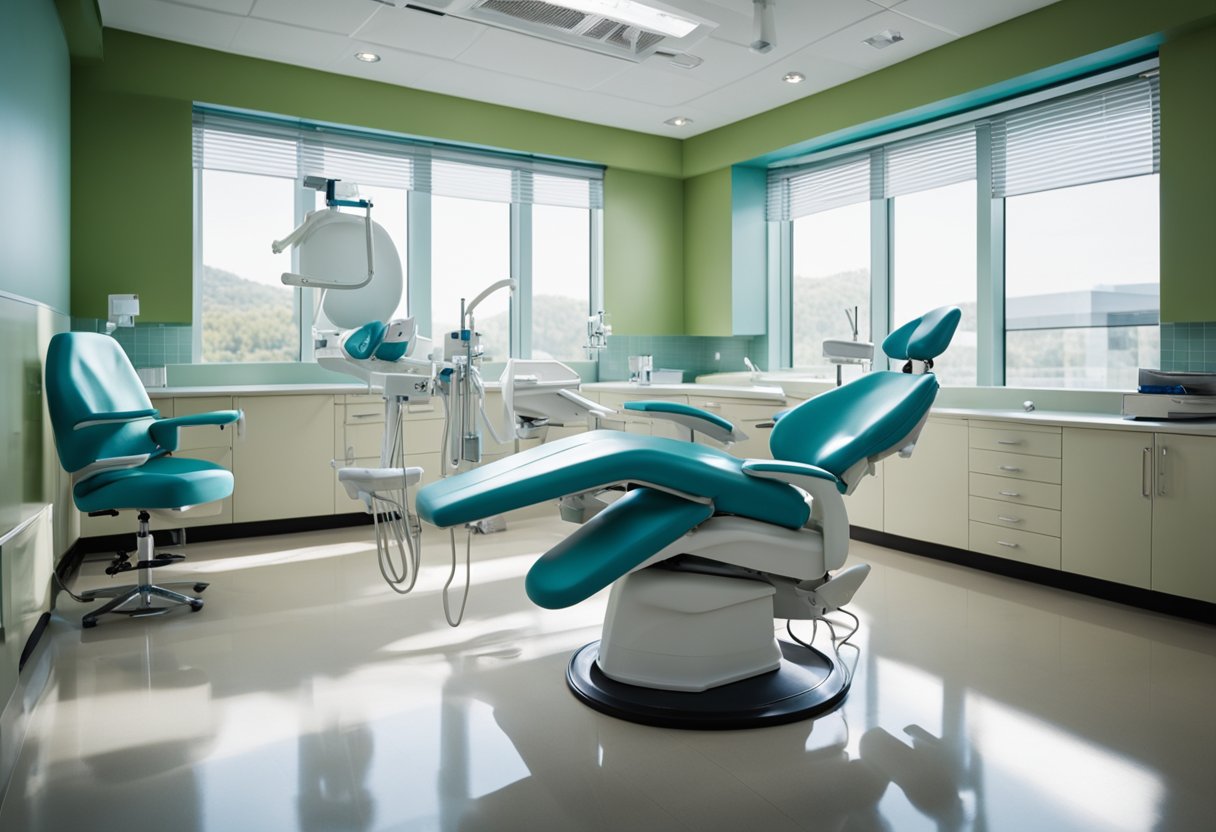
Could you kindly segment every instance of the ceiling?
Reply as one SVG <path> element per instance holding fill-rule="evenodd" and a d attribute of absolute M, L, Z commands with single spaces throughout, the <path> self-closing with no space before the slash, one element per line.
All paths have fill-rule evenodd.
<path fill-rule="evenodd" d="M 684 69 L 657 55 L 638 63 L 554 43 L 478 23 L 365 0 L 99 0 L 104 26 L 238 54 L 655 134 L 686 138 L 827 89 L 1053 2 L 1049 0 L 775 0 L 776 46 L 766 55 L 755 54 L 746 47 L 752 40 L 752 0 L 662 0 L 662 4 L 717 22 L 711 34 L 686 50 L 704 61 L 696 68 Z M 905 39 L 879 51 L 861 41 L 884 30 L 898 31 Z M 781 80 L 789 71 L 803 72 L 807 80 L 793 86 Z M 382 56 L 378 63 L 362 63 L 353 56 L 363 50 Z M 664 123 L 677 115 L 692 120 L 681 128 Z"/>

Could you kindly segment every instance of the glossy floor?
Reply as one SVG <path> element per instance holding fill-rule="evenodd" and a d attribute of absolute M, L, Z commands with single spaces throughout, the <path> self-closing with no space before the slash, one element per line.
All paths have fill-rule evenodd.
<path fill-rule="evenodd" d="M 851 556 L 875 566 L 854 604 L 862 622 L 854 686 L 842 710 L 817 720 L 780 727 L 722 733 L 674 731 L 633 725 L 589 711 L 567 692 L 562 673 L 571 650 L 597 637 L 607 595 L 565 611 L 544 611 L 528 603 L 521 584 L 529 564 L 570 528 L 548 519 L 516 521 L 506 533 L 477 538 L 467 621 L 457 630 L 445 626 L 438 592 L 447 574 L 447 538 L 431 539 L 420 585 L 412 597 L 396 597 L 379 580 L 366 528 L 190 546 L 188 562 L 161 571 L 211 581 L 204 611 L 144 620 L 111 619 L 91 631 L 78 628 L 82 607 L 66 599 L 31 667 L 42 693 L 0 815 L 4 832 L 71 832 L 88 829 L 241 830 L 764 830 L 1210 830 L 1216 814 L 1216 630 L 858 543 Z M 99 564 L 87 564 L 78 587 L 104 584 Z"/>

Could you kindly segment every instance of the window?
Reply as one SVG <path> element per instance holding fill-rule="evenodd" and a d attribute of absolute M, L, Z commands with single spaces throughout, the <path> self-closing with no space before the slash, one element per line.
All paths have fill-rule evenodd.
<path fill-rule="evenodd" d="M 587 341 L 586 318 L 592 313 L 591 278 L 591 261 L 592 218 L 589 209 L 534 204 L 532 211 L 532 308 L 531 313 L 532 357 L 564 360 L 580 359 L 586 356 L 583 347 Z"/>
<path fill-rule="evenodd" d="M 976 184 L 974 180 L 894 197 L 892 212 L 892 262 L 891 267 L 892 327 L 897 326 L 931 309 L 947 305 L 959 306 L 963 314 L 948 354 L 935 370 L 943 384 L 974 386 L 977 382 Z"/>
<path fill-rule="evenodd" d="M 958 305 L 964 312 L 957 335 L 934 371 L 950 385 L 1003 384 L 1032 387 L 1125 388 L 1136 385 L 1137 368 L 1157 363 L 1159 290 L 1158 221 L 1159 107 L 1155 60 L 1007 103 L 886 138 L 877 138 L 769 169 L 768 214 L 773 242 L 782 244 L 781 304 L 780 337 L 770 339 L 770 361 L 831 377 L 833 369 L 819 358 L 821 340 L 847 333 L 839 305 L 871 305 L 877 343 L 893 328 L 938 305 Z M 841 279 L 847 261 L 852 281 Z"/>
<path fill-rule="evenodd" d="M 383 319 L 414 315 L 422 332 L 437 339 L 458 325 L 461 297 L 470 300 L 492 283 L 511 276 L 522 286 L 517 294 L 497 293 L 478 306 L 476 317 L 488 360 L 505 360 L 508 356 L 579 358 L 599 268 L 596 218 L 602 207 L 602 168 L 459 148 L 347 128 L 196 106 L 194 118 L 196 258 L 195 361 L 295 361 L 310 358 L 315 292 L 282 286 L 279 274 L 296 268 L 296 254 L 271 254 L 270 241 L 284 237 L 302 222 L 307 211 L 324 206 L 323 196 L 302 186 L 305 176 L 324 176 L 358 184 L 360 195 L 374 201 L 373 218 L 388 231 L 406 270 L 407 289 L 397 309 L 383 311 Z M 431 228 L 429 238 L 409 234 L 413 222 Z M 513 325 L 533 323 L 529 332 L 513 331 Z M 430 194 L 428 199 L 412 199 L 410 193 Z M 422 303 L 407 303 L 414 294 Z"/>
<path fill-rule="evenodd" d="M 848 339 L 852 334 L 846 313 L 858 307 L 860 339 L 869 339 L 870 288 L 870 204 L 866 201 L 801 217 L 792 222 L 793 250 L 792 313 L 793 367 L 827 378 L 834 375 L 836 369 L 822 357 L 822 342 L 827 338 Z"/>
<path fill-rule="evenodd" d="M 291 263 L 271 253 L 269 241 L 285 235 L 293 226 L 294 179 L 206 169 L 201 175 L 200 198 L 202 220 L 200 288 L 201 312 L 201 360 L 205 362 L 294 361 L 300 358 L 300 309 L 296 292 L 280 283 L 280 275 Z"/>
<path fill-rule="evenodd" d="M 1006 384 L 1031 387 L 1128 388 L 1138 385 L 1138 367 L 1158 365 L 1159 254 L 1158 247 L 1158 176 L 1149 175 L 1009 197 L 1005 202 L 1006 292 Z"/>

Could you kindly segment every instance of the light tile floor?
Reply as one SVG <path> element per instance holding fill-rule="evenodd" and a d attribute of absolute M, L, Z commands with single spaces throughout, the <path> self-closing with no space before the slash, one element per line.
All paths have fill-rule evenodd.
<path fill-rule="evenodd" d="M 521 583 L 533 559 L 570 529 L 556 520 L 530 519 L 474 542 L 473 586 L 466 622 L 454 631 L 444 624 L 438 591 L 447 575 L 447 536 L 429 538 L 418 590 L 398 598 L 380 582 L 367 528 L 191 545 L 187 561 L 157 576 L 211 580 L 204 611 L 143 620 L 110 619 L 91 631 L 79 629 L 82 606 L 64 598 L 33 669 L 48 679 L 0 813 L 3 832 L 363 830 L 763 830 L 1054 830 L 1212 830 L 1216 819 L 1216 629 L 857 543 L 851 556 L 875 566 L 853 605 L 863 621 L 854 686 L 842 710 L 814 721 L 744 732 L 686 732 L 633 725 L 590 711 L 568 694 L 562 673 L 571 650 L 597 637 L 607 593 L 566 611 L 545 611 L 528 603 Z M 110 580 L 91 562 L 75 585 L 92 587 Z"/>

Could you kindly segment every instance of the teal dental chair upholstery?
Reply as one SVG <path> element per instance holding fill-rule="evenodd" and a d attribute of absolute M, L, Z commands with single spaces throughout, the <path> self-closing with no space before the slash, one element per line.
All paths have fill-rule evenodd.
<path fill-rule="evenodd" d="M 170 456 L 178 447 L 180 427 L 230 424 L 241 418 L 239 411 L 222 411 L 163 419 L 152 405 L 135 370 L 117 342 L 107 335 L 74 332 L 54 335 L 47 351 L 45 388 L 57 451 L 63 468 L 73 475 L 73 499 L 78 509 L 88 513 L 116 513 L 120 510 L 138 510 L 137 561 L 132 565 L 124 552 L 107 571 L 111 575 L 137 568 L 138 584 L 85 592 L 87 600 L 108 596 L 108 603 L 84 616 L 84 627 L 93 627 L 101 615 L 113 613 L 141 616 L 163 613 L 169 608 L 153 606 L 153 598 L 201 610 L 203 600 L 150 582 L 149 570 L 169 563 L 180 556 L 156 555 L 149 526 L 148 510 L 178 510 L 223 499 L 233 493 L 232 473 L 207 461 Z M 192 583 L 195 592 L 205 589 L 206 583 Z"/>
<path fill-rule="evenodd" d="M 848 690 L 850 675 L 838 659 L 808 645 L 779 642 L 774 638 L 774 618 L 819 620 L 848 603 L 868 573 L 868 564 L 845 567 L 850 529 L 843 499 L 885 455 L 911 453 L 940 386 L 928 369 L 950 342 L 961 315 L 957 308 L 942 308 L 898 328 L 883 345 L 890 358 L 909 362 L 904 372 L 876 371 L 792 408 L 777 422 L 769 441 L 773 460 L 743 460 L 706 445 L 612 431 L 595 431 L 546 444 L 422 488 L 417 496 L 418 515 L 439 527 L 450 527 L 555 498 L 625 484 L 630 490 L 533 563 L 524 584 L 530 599 L 546 609 L 571 606 L 612 585 L 602 639 L 577 651 L 566 674 L 571 690 L 590 707 L 633 721 L 687 728 L 734 728 L 788 722 L 836 708 Z M 705 413 L 702 421 L 712 426 L 719 417 Z M 913 362 L 920 362 L 926 372 L 912 374 Z M 680 417 L 696 418 L 685 405 Z"/>

